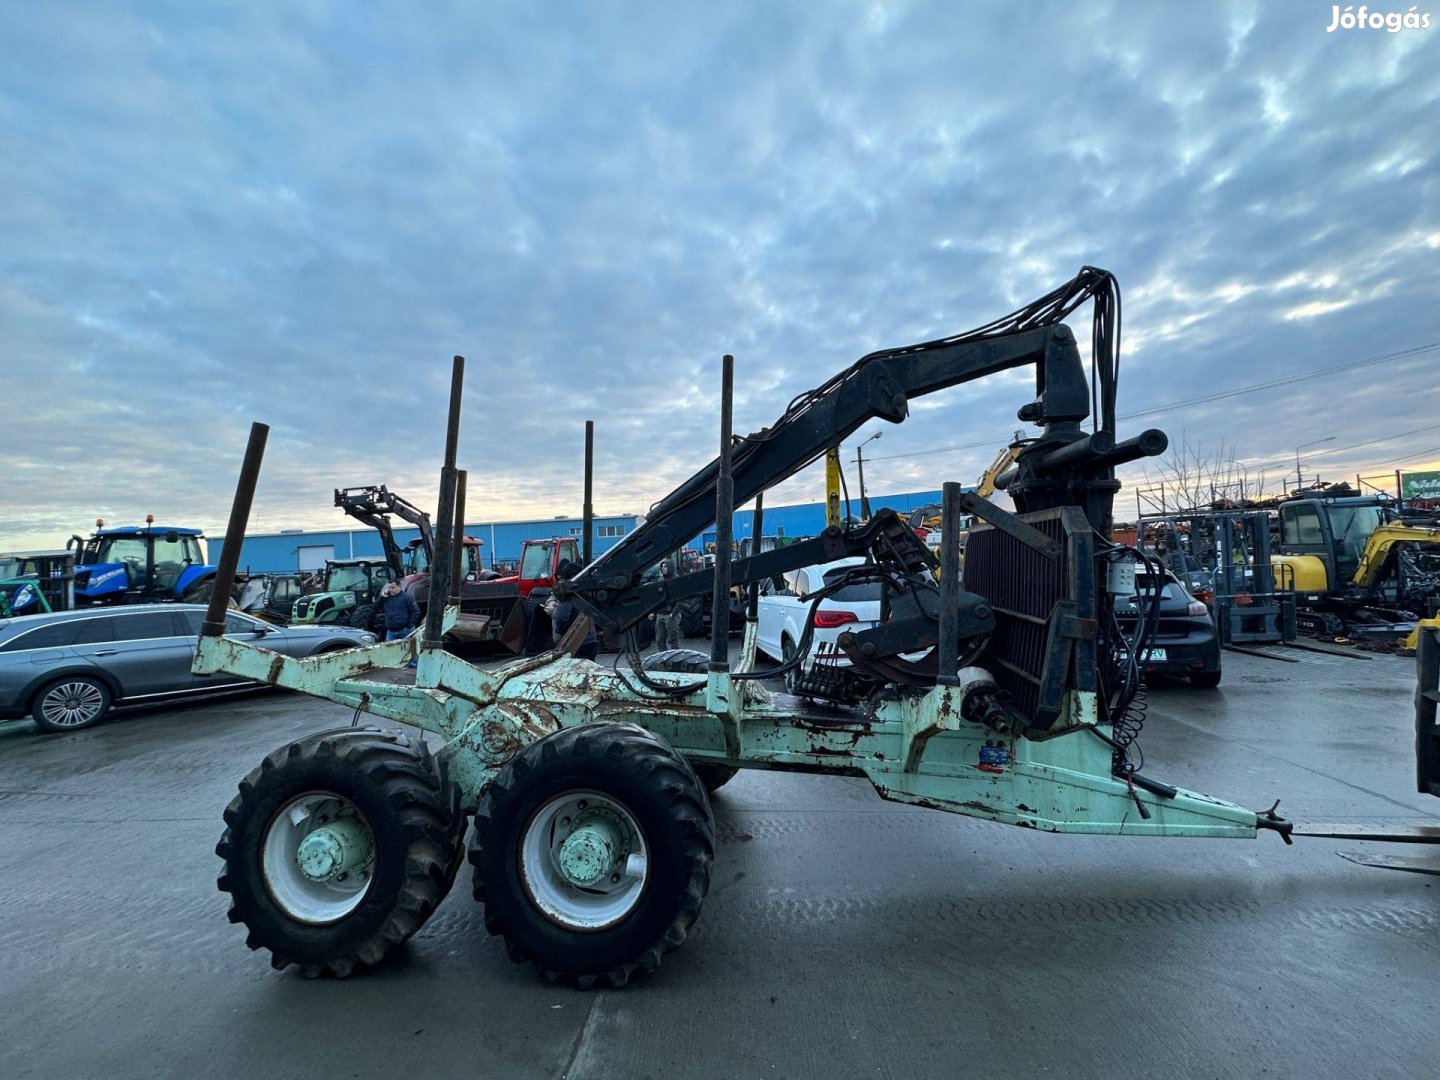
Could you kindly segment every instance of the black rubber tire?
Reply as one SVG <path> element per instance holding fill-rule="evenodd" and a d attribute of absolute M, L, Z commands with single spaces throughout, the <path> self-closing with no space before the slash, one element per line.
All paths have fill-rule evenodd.
<path fill-rule="evenodd" d="M 1219 669 L 1212 672 L 1197 672 L 1189 675 L 1189 680 L 1194 687 L 1201 688 L 1215 688 L 1220 685 L 1222 673 Z"/>
<path fill-rule="evenodd" d="M 664 954 L 682 945 L 709 889 L 715 846 L 713 817 L 706 794 L 690 765 L 666 741 L 636 725 L 596 722 L 565 729 L 532 743 L 511 758 L 486 788 L 476 814 L 470 850 L 476 899 L 484 902 L 486 930 L 505 939 L 508 953 L 516 963 L 532 962 L 547 981 L 567 981 L 585 990 L 599 983 L 620 988 L 638 971 L 654 972 Z M 636 908 L 612 928 L 587 932 L 568 930 L 545 916 L 531 900 L 520 876 L 520 845 L 531 815 L 554 795 L 577 789 L 598 791 L 625 806 L 644 834 L 649 851 L 650 879 Z"/>
<path fill-rule="evenodd" d="M 674 609 L 679 618 L 679 633 L 683 639 L 704 636 L 705 616 L 705 597 L 690 597 L 677 602 Z"/>
<path fill-rule="evenodd" d="M 694 649 L 679 648 L 659 651 L 644 658 L 642 665 L 643 669 L 649 671 L 662 671 L 705 675 L 708 670 L 709 655 Z"/>
<path fill-rule="evenodd" d="M 697 650 L 682 648 L 658 652 L 644 659 L 642 666 L 645 670 L 666 671 L 704 675 L 708 670 L 708 655 Z M 737 767 L 696 761 L 690 758 L 690 763 L 708 793 L 713 794 L 737 775 L 740 771 Z"/>
<path fill-rule="evenodd" d="M 186 590 L 181 599 L 183 603 L 202 604 L 208 604 L 214 592 L 214 579 L 210 578 Z"/>
<path fill-rule="evenodd" d="M 449 891 L 463 859 L 466 818 L 460 807 L 460 792 L 418 734 L 367 727 L 334 729 L 301 739 L 271 753 L 239 784 L 239 793 L 224 811 L 226 829 L 215 851 L 226 863 L 216 884 L 232 897 L 229 921 L 246 925 L 250 949 L 267 948 L 277 971 L 295 963 L 307 978 L 327 974 L 342 978 L 363 967 L 378 964 L 391 950 L 411 937 L 427 920 Z M 266 830 L 280 808 L 294 796 L 315 790 L 332 791 L 349 799 L 363 812 L 375 835 L 377 851 L 371 888 L 361 905 L 339 921 L 323 925 L 305 924 L 287 915 L 270 897 L 261 869 L 261 847 Z"/>
<path fill-rule="evenodd" d="M 89 729 L 99 725 L 108 717 L 113 701 L 113 695 L 109 687 L 102 681 L 85 675 L 70 675 L 55 680 L 41 688 L 32 700 L 31 715 L 40 731 L 46 733 L 65 733 Z M 54 724 L 45 718 L 44 711 L 47 696 L 60 688 L 72 684 L 82 684 L 99 694 L 99 708 L 93 717 L 80 723 L 69 725 Z"/>
<path fill-rule="evenodd" d="M 348 626 L 368 631 L 372 631 L 376 613 L 376 607 L 372 604 L 361 604 L 349 612 L 345 621 Z"/>

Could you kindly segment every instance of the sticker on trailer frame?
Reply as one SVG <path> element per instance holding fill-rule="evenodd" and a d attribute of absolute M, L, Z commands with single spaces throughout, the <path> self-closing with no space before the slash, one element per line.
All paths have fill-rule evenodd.
<path fill-rule="evenodd" d="M 977 766 L 981 771 L 1000 773 L 1010 766 L 1011 760 L 1010 749 L 1002 743 L 987 742 L 979 748 L 979 760 Z"/>

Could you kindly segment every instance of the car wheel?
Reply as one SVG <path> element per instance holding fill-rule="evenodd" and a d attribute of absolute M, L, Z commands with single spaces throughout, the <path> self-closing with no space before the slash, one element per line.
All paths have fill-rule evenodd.
<path fill-rule="evenodd" d="M 1189 675 L 1189 680 L 1193 686 L 1201 688 L 1215 688 L 1220 685 L 1222 673 L 1217 670 L 1212 672 L 1197 672 Z"/>
<path fill-rule="evenodd" d="M 346 621 L 350 627 L 370 632 L 376 619 L 376 605 L 362 604 L 351 611 Z"/>
<path fill-rule="evenodd" d="M 112 693 L 102 682 L 84 675 L 72 675 L 55 681 L 42 689 L 35 699 L 32 709 L 32 716 L 40 730 L 49 733 L 81 730 L 97 725 L 105 718 L 112 704 Z"/>

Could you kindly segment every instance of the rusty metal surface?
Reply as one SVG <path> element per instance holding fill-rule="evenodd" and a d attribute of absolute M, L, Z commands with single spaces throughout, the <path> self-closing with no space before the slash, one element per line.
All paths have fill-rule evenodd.
<path fill-rule="evenodd" d="M 374 677 L 377 669 L 407 660 L 415 648 L 414 638 L 307 661 L 294 661 L 224 637 L 202 641 L 196 669 L 234 671 L 332 700 L 438 733 L 467 807 L 473 807 L 497 770 L 526 742 L 565 727 L 608 719 L 648 727 L 696 760 L 731 765 L 865 774 L 884 798 L 1050 832 L 1252 838 L 1257 816 L 1244 807 L 1183 790 L 1169 797 L 1128 785 L 1111 775 L 1110 746 L 1085 729 L 1086 695 L 1070 694 L 1056 736 L 1040 741 L 998 734 L 959 715 L 965 686 L 896 691 L 867 711 L 810 719 L 751 683 L 732 683 L 725 671 L 710 671 L 702 689 L 667 699 L 639 689 L 618 670 L 555 652 L 518 660 L 487 670 L 435 647 L 422 648 L 414 682 L 395 676 Z M 691 674 L 653 672 L 652 679 L 681 687 L 692 684 Z"/>

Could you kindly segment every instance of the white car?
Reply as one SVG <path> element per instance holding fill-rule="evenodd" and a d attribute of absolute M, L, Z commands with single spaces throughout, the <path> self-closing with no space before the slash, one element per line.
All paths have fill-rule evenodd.
<path fill-rule="evenodd" d="M 774 659 L 784 661 L 794 656 L 803 634 L 814 592 L 835 582 L 848 568 L 865 564 L 865 558 L 852 557 L 796 570 L 783 575 L 781 586 L 766 593 L 758 600 L 757 650 Z M 804 684 L 817 674 L 816 665 L 828 665 L 834 668 L 849 668 L 851 663 L 838 648 L 838 638 L 844 632 L 871 628 L 879 623 L 881 602 L 881 586 L 878 582 L 844 585 L 837 593 L 820 601 L 816 613 L 811 648 L 798 670 L 786 676 L 787 691 L 804 693 Z"/>

